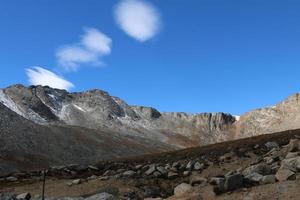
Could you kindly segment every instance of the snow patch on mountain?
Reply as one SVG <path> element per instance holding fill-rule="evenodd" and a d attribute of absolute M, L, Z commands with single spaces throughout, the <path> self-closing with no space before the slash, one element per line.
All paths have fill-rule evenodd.
<path fill-rule="evenodd" d="M 73 104 L 74 107 L 83 112 L 86 112 L 86 110 L 79 106 L 75 104 Z"/>

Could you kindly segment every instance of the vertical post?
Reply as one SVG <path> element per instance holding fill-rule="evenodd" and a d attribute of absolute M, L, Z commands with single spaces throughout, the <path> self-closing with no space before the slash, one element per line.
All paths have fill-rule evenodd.
<path fill-rule="evenodd" d="M 43 170 L 43 181 L 42 194 L 42 200 L 45 200 L 45 186 L 46 174 L 46 170 Z"/>

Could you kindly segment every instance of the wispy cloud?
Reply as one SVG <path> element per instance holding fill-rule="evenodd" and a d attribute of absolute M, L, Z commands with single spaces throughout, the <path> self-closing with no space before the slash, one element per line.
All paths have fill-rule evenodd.
<path fill-rule="evenodd" d="M 123 0 L 116 6 L 115 11 L 115 18 L 117 23 L 120 27 L 122 29 L 130 36 L 142 42 L 146 41 L 155 36 L 159 32 L 161 24 L 160 16 L 156 8 L 151 4 L 145 1 L 139 0 Z"/>
<path fill-rule="evenodd" d="M 82 65 L 92 65 L 97 66 L 102 64 L 101 58 L 106 55 L 109 55 L 111 52 L 112 42 L 111 38 L 110 38 L 98 30 L 94 28 L 85 28 L 85 33 L 81 36 L 81 40 L 77 43 L 69 45 L 65 45 L 61 47 L 57 50 L 56 55 L 59 65 L 63 67 L 66 71 L 75 71 Z"/>
<path fill-rule="evenodd" d="M 55 88 L 68 90 L 74 87 L 74 85 L 70 82 L 66 80 L 62 77 L 52 72 L 41 67 L 34 67 L 26 69 L 27 77 L 28 75 L 28 80 L 31 85 L 36 85 L 49 86 Z"/>

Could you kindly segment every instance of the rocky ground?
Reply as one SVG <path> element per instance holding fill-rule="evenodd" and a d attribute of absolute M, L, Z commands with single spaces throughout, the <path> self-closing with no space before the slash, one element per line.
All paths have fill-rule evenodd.
<path fill-rule="evenodd" d="M 233 141 L 168 153 L 138 157 L 99 163 L 95 165 L 85 166 L 81 165 L 53 166 L 47 170 L 46 193 L 47 199 L 56 200 L 78 200 L 115 199 L 218 199 L 250 200 L 255 199 L 299 199 L 300 191 L 300 130 L 295 130 Z M 6 200 L 41 199 L 42 181 L 42 171 L 14 173 L 0 179 L 0 199 Z"/>

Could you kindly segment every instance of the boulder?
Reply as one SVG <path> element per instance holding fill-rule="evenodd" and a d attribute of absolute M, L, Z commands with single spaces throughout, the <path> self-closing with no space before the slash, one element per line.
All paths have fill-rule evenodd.
<path fill-rule="evenodd" d="M 281 168 L 277 171 L 276 176 L 275 174 L 277 180 L 279 181 L 294 180 L 295 180 L 296 176 L 294 172 L 288 169 Z"/>
<path fill-rule="evenodd" d="M 226 177 L 225 181 L 224 186 L 225 191 L 231 191 L 239 188 L 242 187 L 243 183 L 243 176 L 241 174 L 237 173 L 238 174 L 231 175 L 227 177 Z"/>
<path fill-rule="evenodd" d="M 298 156 L 296 157 L 282 160 L 281 164 L 281 168 L 286 169 L 288 169 L 294 172 L 300 171 L 300 156 Z"/>
<path fill-rule="evenodd" d="M 105 192 L 101 193 L 100 193 L 89 197 L 84 200 L 112 200 L 116 199 L 113 195 Z"/>
<path fill-rule="evenodd" d="M 185 193 L 190 192 L 192 190 L 192 186 L 189 184 L 185 183 L 181 183 L 181 184 L 176 186 L 174 189 L 174 195 L 181 195 Z"/>

